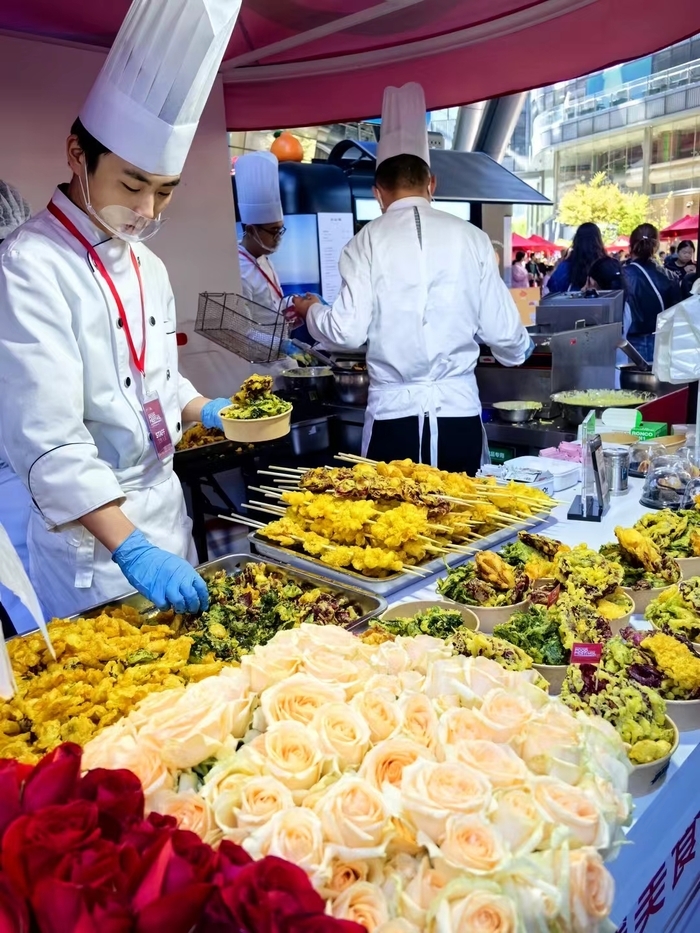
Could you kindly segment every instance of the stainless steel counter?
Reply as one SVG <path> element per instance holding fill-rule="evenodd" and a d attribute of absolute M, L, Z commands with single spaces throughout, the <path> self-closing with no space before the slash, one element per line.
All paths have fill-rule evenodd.
<path fill-rule="evenodd" d="M 521 424 L 510 424 L 495 420 L 486 423 L 485 428 L 488 440 L 492 443 L 520 448 L 528 447 L 528 452 L 535 453 L 541 449 L 558 446 L 562 441 L 575 441 L 577 434 L 575 429 L 561 418 L 553 421 L 534 421 Z"/>

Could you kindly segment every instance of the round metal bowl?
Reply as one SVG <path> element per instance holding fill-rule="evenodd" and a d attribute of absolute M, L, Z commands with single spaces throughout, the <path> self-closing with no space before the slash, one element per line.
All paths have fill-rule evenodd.
<path fill-rule="evenodd" d="M 365 363 L 361 361 L 344 360 L 335 362 L 333 372 L 336 394 L 340 402 L 351 405 L 366 406 L 368 400 L 369 382 L 369 376 Z"/>
<path fill-rule="evenodd" d="M 605 390 L 606 399 L 604 404 L 596 404 L 594 394 L 589 403 L 584 404 L 568 401 L 572 398 L 576 398 L 581 395 L 582 391 L 573 390 L 564 392 L 559 392 L 552 395 L 551 400 L 561 406 L 563 416 L 568 423 L 574 425 L 581 425 L 591 410 L 595 410 L 596 416 L 600 417 L 606 408 L 634 408 L 657 397 L 654 393 L 647 392 L 635 392 L 632 398 L 632 393 L 618 390 Z M 597 390 L 589 390 L 593 392 Z"/>
<path fill-rule="evenodd" d="M 295 392 L 301 390 L 320 399 L 325 399 L 332 394 L 334 382 L 332 370 L 328 367 L 316 366 L 312 367 L 302 367 L 288 370 L 282 373 L 282 379 L 284 387 Z"/>
<path fill-rule="evenodd" d="M 512 402 L 508 401 L 506 402 L 495 402 L 492 406 L 500 420 L 510 423 L 524 423 L 533 420 L 540 412 L 542 408 L 542 403 L 532 401 Z M 518 404 L 522 407 L 513 407 Z"/>

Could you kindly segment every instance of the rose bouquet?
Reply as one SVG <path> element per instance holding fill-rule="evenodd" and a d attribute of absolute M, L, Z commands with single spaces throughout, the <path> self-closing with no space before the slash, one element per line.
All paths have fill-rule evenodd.
<path fill-rule="evenodd" d="M 158 933 L 350 933 L 363 933 L 359 925 L 325 916 L 323 899 L 314 891 L 304 870 L 273 856 L 256 862 L 240 847 L 224 840 L 216 852 L 193 833 L 178 828 L 175 818 L 153 814 L 144 819 L 144 796 L 139 780 L 127 771 L 93 770 L 81 778 L 81 749 L 74 744 L 60 746 L 33 768 L 13 760 L 0 760 L 0 929 L 5 933 Z"/>
<path fill-rule="evenodd" d="M 330 916 L 360 923 L 371 933 L 440 933 L 484 929 L 507 933 L 553 929 L 584 933 L 600 931 L 612 905 L 612 882 L 602 860 L 614 852 L 631 807 L 626 788 L 629 766 L 620 737 L 605 721 L 574 713 L 533 685 L 534 672 L 508 672 L 491 660 L 454 654 L 445 642 L 431 637 L 399 638 L 375 648 L 340 629 L 307 625 L 281 634 L 243 659 L 241 669 L 151 700 L 91 742 L 84 751 L 87 766 L 126 764 L 152 781 L 146 807 L 177 814 L 207 838 L 238 843 L 257 860 L 276 855 L 302 868 L 325 900 Z"/>

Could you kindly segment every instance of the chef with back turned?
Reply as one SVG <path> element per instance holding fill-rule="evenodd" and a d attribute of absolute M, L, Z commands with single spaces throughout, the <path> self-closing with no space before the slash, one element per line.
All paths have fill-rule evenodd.
<path fill-rule="evenodd" d="M 58 186 L 47 208 L 19 228 L 0 248 L 0 453 L 25 484 L 33 500 L 28 531 L 30 575 L 47 616 L 67 616 L 124 594 L 133 586 L 159 606 L 195 612 L 208 606 L 207 586 L 192 566 L 195 556 L 182 490 L 173 469 L 173 450 L 187 421 L 221 427 L 218 413 L 230 400 L 204 398 L 178 371 L 174 298 L 165 266 L 143 243 L 159 229 L 161 216 L 175 193 L 191 143 L 237 18 L 241 0 L 135 0 L 66 143 L 71 182 Z M 200 218 L 193 217 L 181 235 L 186 238 Z"/>
<path fill-rule="evenodd" d="M 534 347 L 505 284 L 500 277 L 494 250 L 487 234 L 460 219 L 431 206 L 436 180 L 431 174 L 423 89 L 419 84 L 385 89 L 374 191 L 383 215 L 365 226 L 344 249 L 340 261 L 342 288 L 333 306 L 321 305 L 313 295 L 294 300 L 294 308 L 315 339 L 352 349 L 367 343 L 367 363 L 370 379 L 369 398 L 363 434 L 363 454 L 377 460 L 408 459 L 474 475 L 487 454 L 474 370 L 479 356 L 479 341 L 488 344 L 497 360 L 508 367 L 522 364 Z"/>

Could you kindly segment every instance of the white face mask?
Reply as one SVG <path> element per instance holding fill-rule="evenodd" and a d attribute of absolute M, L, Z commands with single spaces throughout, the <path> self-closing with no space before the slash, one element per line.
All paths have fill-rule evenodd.
<path fill-rule="evenodd" d="M 264 253 L 269 255 L 274 253 L 278 250 L 280 243 L 279 239 L 275 241 L 275 246 L 273 247 L 266 246 L 261 240 L 255 228 L 250 231 L 252 236 L 264 252 Z"/>
<path fill-rule="evenodd" d="M 90 199 L 87 169 L 84 169 L 84 183 L 80 177 L 80 184 L 87 211 L 98 223 L 109 231 L 112 235 L 129 243 L 137 243 L 146 241 L 155 235 L 159 230 L 164 222 L 159 217 L 152 219 L 146 218 L 131 209 L 121 205 L 109 205 L 97 212 L 92 205 Z"/>

